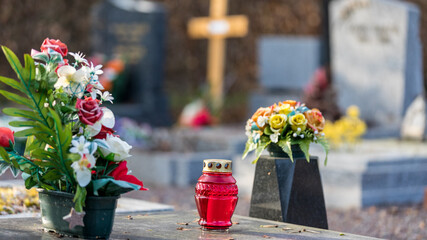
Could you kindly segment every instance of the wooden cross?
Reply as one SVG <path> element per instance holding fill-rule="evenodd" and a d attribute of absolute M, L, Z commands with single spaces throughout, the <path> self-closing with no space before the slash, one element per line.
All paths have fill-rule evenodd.
<path fill-rule="evenodd" d="M 210 17 L 201 17 L 191 19 L 188 24 L 188 30 L 190 37 L 199 39 L 204 38 L 209 38 L 208 57 L 207 79 L 210 87 L 210 97 L 214 111 L 219 111 L 223 104 L 223 79 L 225 56 L 225 46 L 226 48 L 225 38 L 230 37 L 242 37 L 246 35 L 248 31 L 248 17 L 241 15 L 227 16 L 227 6 L 228 0 L 210 0 Z"/>

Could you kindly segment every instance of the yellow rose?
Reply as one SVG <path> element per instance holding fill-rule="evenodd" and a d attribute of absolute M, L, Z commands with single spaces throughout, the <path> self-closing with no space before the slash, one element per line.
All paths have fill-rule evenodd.
<path fill-rule="evenodd" d="M 283 128 L 286 124 L 287 116 L 283 114 L 278 114 L 271 116 L 269 120 L 270 127 L 272 131 L 277 131 Z"/>
<path fill-rule="evenodd" d="M 289 104 L 281 104 L 283 105 L 278 106 L 278 113 L 281 114 L 287 115 L 292 112 L 291 107 L 291 105 Z"/>
<path fill-rule="evenodd" d="M 298 128 L 300 128 L 300 131 L 304 131 L 306 128 L 307 120 L 303 114 L 301 113 L 297 113 L 289 118 L 289 123 L 291 126 L 293 131 L 298 131 Z"/>

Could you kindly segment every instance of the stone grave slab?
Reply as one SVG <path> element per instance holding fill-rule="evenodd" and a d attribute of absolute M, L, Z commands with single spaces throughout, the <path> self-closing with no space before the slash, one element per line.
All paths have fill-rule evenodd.
<path fill-rule="evenodd" d="M 259 40 L 258 47 L 259 81 L 260 89 L 251 95 L 250 104 L 251 112 L 255 112 L 258 107 L 271 105 L 276 102 L 288 99 L 300 100 L 304 88 L 311 79 L 316 70 L 320 65 L 320 60 L 321 42 L 319 38 L 315 37 L 279 36 L 264 36 Z"/>
<path fill-rule="evenodd" d="M 327 166 L 319 165 L 321 173 L 325 199 L 326 207 L 347 208 L 358 208 L 376 205 L 399 204 L 417 204 L 423 202 L 424 190 L 427 186 L 427 151 L 426 144 L 412 141 L 401 141 L 394 139 L 378 139 L 376 140 L 365 140 L 361 143 L 355 146 L 352 151 L 338 151 L 334 150 L 330 152 Z M 312 144 L 311 153 L 320 157 L 324 156 L 322 149 Z"/>
<path fill-rule="evenodd" d="M 109 58 L 119 56 L 124 59 L 127 65 L 125 82 L 118 83 L 123 91 L 119 92 L 115 104 L 108 106 L 116 115 L 131 117 L 137 120 L 149 123 L 155 126 L 163 126 L 172 124 L 168 108 L 166 97 L 163 91 L 165 48 L 166 16 L 166 12 L 162 4 L 148 1 L 122 0 L 107 0 L 101 2 L 93 8 L 92 15 L 93 28 L 92 45 L 94 53 L 103 53 Z"/>
<path fill-rule="evenodd" d="M 337 91 L 338 104 L 343 112 L 349 105 L 356 105 L 360 108 L 361 118 L 365 120 L 383 135 L 396 136 L 400 135 L 400 126 L 407 109 L 417 97 L 424 95 L 422 63 L 422 48 L 419 35 L 420 19 L 420 12 L 415 5 L 403 1 L 387 0 L 338 0 L 330 3 L 331 54 L 332 66 L 332 78 Z M 385 135 L 384 130 L 389 133 Z M 424 131 L 423 127 L 419 131 Z"/>
<path fill-rule="evenodd" d="M 239 224 L 234 225 L 226 232 L 202 231 L 197 223 L 198 215 L 196 211 L 188 211 L 184 212 L 175 212 L 140 215 L 132 215 L 132 220 L 125 215 L 116 215 L 112 233 L 110 239 L 243 239 L 247 240 L 269 238 L 300 240 L 314 240 L 347 239 L 349 240 L 378 239 L 369 237 L 326 230 L 279 222 L 272 221 L 234 215 L 232 221 Z M 0 219 L 0 239 L 57 239 L 57 235 L 42 231 L 41 218 L 26 218 L 24 219 Z M 60 239 L 75 239 L 64 236 Z M 185 223 L 189 225 L 179 225 Z M 267 225 L 271 227 L 262 227 Z"/>

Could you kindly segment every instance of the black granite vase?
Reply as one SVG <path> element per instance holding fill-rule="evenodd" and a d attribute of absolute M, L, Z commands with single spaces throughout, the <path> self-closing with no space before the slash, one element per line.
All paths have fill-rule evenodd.
<path fill-rule="evenodd" d="M 327 218 L 322 185 L 318 165 L 318 157 L 310 157 L 310 162 L 306 161 L 304 154 L 300 149 L 298 145 L 292 145 L 292 153 L 294 161 L 293 163 L 288 155 L 281 150 L 277 145 L 269 145 L 269 149 L 270 156 L 261 156 L 257 163 L 256 168 L 249 216 L 253 217 L 285 222 L 319 228 L 328 229 Z"/>

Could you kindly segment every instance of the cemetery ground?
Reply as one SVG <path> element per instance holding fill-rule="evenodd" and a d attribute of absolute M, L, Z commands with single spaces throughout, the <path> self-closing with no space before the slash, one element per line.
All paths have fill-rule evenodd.
<path fill-rule="evenodd" d="M 353 208 L 345 210 L 331 208 L 327 208 L 329 229 L 335 231 L 351 233 L 355 234 L 388 239 L 425 239 L 427 235 L 427 209 L 423 209 L 421 204 L 415 204 L 411 205 L 401 205 L 375 206 L 358 209 Z M 194 200 L 194 186 L 182 187 L 176 187 L 154 186 L 150 188 L 150 192 L 132 192 L 125 195 L 126 197 L 130 197 L 172 205 L 174 206 L 176 211 L 183 210 L 192 210 L 197 209 Z M 243 216 L 248 216 L 249 212 L 250 200 L 250 195 L 239 195 L 239 200 L 236 209 L 235 214 Z"/>

